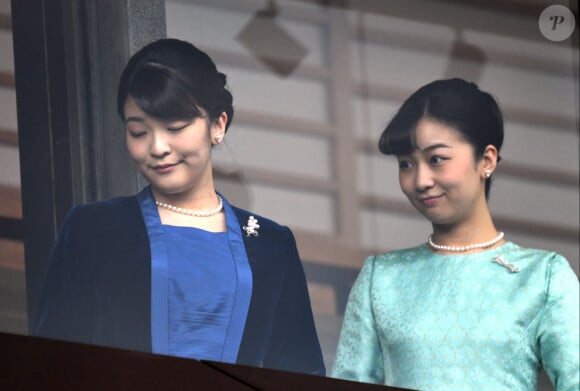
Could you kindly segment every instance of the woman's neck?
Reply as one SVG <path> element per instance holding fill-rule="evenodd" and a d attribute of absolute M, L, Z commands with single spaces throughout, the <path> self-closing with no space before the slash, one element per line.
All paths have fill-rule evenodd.
<path fill-rule="evenodd" d="M 219 198 L 214 189 L 194 194 L 165 195 L 161 194 L 164 200 L 162 202 L 154 192 L 154 197 L 158 203 L 158 212 L 162 224 L 175 226 L 192 227 L 201 229 L 212 232 L 222 232 L 226 231 L 226 222 L 223 199 Z"/>
<path fill-rule="evenodd" d="M 480 244 L 491 241 L 498 238 L 499 232 L 496 228 L 492 220 L 491 216 L 488 212 L 470 221 L 466 221 L 459 224 L 447 225 L 439 224 L 441 225 L 433 224 L 433 233 L 431 239 L 436 245 L 445 246 L 458 247 L 471 246 Z M 491 248 L 501 244 L 503 241 L 502 239 L 487 248 Z M 477 248 L 465 252 L 474 252 L 481 251 L 481 248 Z M 452 251 L 441 251 L 444 252 L 454 252 Z"/>
<path fill-rule="evenodd" d="M 152 193 L 156 201 L 163 202 L 181 208 L 196 210 L 208 210 L 214 208 L 218 203 L 218 198 L 214 186 L 212 175 L 205 175 L 202 179 L 196 183 L 189 186 L 180 191 L 171 193 L 165 192 L 161 188 L 151 187 Z"/>

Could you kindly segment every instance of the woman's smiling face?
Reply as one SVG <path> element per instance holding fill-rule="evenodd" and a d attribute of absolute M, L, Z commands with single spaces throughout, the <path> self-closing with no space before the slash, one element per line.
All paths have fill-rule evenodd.
<path fill-rule="evenodd" d="M 164 194 L 172 195 L 183 194 L 203 187 L 205 182 L 211 180 L 211 158 L 212 136 L 224 133 L 222 117 L 214 124 L 208 124 L 207 118 L 196 118 L 192 120 L 183 120 L 166 122 L 157 120 L 148 115 L 129 97 L 126 102 L 124 112 L 126 131 L 127 148 L 138 170 L 149 182 L 155 191 Z"/>
<path fill-rule="evenodd" d="M 483 161 L 475 161 L 474 149 L 457 130 L 442 123 L 424 117 L 418 123 L 414 132 L 414 142 L 415 148 L 410 154 L 398 156 L 399 168 L 399 182 L 402 190 L 415 208 L 434 224 L 439 225 L 455 225 L 476 218 L 479 211 L 484 210 L 486 205 L 485 192 L 485 176 Z"/>

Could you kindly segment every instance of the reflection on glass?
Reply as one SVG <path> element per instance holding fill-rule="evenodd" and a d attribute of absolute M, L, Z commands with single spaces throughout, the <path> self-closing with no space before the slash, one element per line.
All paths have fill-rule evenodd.
<path fill-rule="evenodd" d="M 167 0 L 166 7 L 168 36 L 190 40 L 208 51 L 229 77 L 228 82 L 236 97 L 236 121 L 226 146 L 214 149 L 216 186 L 240 206 L 255 210 L 293 228 L 307 277 L 311 300 L 326 367 L 332 368 L 348 292 L 367 255 L 424 242 L 430 229 L 407 203 L 400 191 L 394 163 L 379 157 L 376 142 L 387 121 L 414 87 L 437 78 L 458 76 L 470 79 L 476 75 L 481 86 L 490 89 L 504 108 L 507 133 L 504 148 L 506 157 L 490 201 L 491 211 L 499 216 L 508 236 L 525 247 L 550 248 L 565 256 L 578 274 L 578 190 L 577 77 L 574 72 L 579 50 L 571 40 L 555 45 L 538 34 L 539 5 L 517 5 L 522 12 L 513 13 L 489 3 L 466 7 L 456 3 L 394 1 L 341 2 L 277 1 L 276 23 L 307 49 L 307 55 L 288 77 L 282 78 L 254 63 L 253 54 L 235 38 L 267 2 L 216 1 L 198 2 Z M 1 329 L 10 330 L 15 308 L 21 323 L 25 325 L 23 259 L 22 253 L 13 298 L 4 307 Z M 475 57 L 455 55 L 456 32 L 461 30 L 461 42 L 478 50 Z M 283 137 L 282 141 L 255 152 L 263 135 Z M 2 262 L 2 281 L 16 281 Z M 6 173 L 16 171 L 7 169 L 0 172 L 1 184 L 11 183 Z M 5 123 L 11 116 L 2 115 L 0 129 L 16 128 Z M 3 83 L 0 94 L 3 103 L 7 88 Z M 247 134 L 238 128 L 252 129 Z M 543 207 L 549 198 L 550 208 Z"/>

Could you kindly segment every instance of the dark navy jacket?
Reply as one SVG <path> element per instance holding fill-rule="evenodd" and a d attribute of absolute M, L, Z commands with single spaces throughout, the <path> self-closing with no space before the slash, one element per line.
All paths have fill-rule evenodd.
<path fill-rule="evenodd" d="M 39 336 L 147 352 L 151 352 L 151 259 L 148 235 L 136 196 L 129 196 L 74 207 L 68 214 L 52 254 L 43 291 L 33 322 L 31 334 Z M 253 283 L 251 302 L 236 363 L 297 372 L 325 375 L 325 369 L 313 318 L 304 274 L 293 235 L 289 229 L 263 217 L 254 215 L 260 221 L 259 236 L 244 237 L 244 243 L 252 272 Z M 247 211 L 233 207 L 239 222 L 245 223 L 251 214 Z"/>

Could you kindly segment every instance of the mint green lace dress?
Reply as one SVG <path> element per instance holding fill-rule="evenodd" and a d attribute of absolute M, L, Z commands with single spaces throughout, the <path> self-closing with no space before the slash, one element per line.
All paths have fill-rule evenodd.
<path fill-rule="evenodd" d="M 580 390 L 579 355 L 579 281 L 566 259 L 556 253 L 526 248 L 508 242 L 496 248 L 469 255 L 444 255 L 432 253 L 426 245 L 368 257 L 350 293 L 332 375 L 339 378 L 419 390 L 492 390 L 527 391 L 536 389 L 538 372 L 542 366 L 558 391 Z M 493 261 L 499 254 L 507 264 L 520 268 L 515 272 Z"/>

